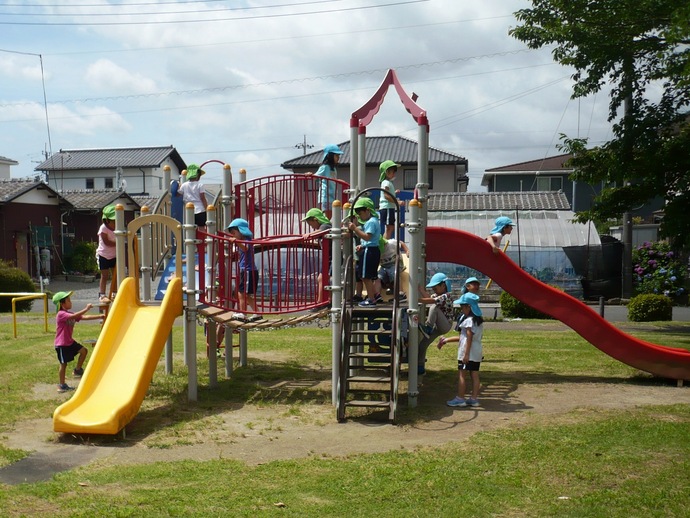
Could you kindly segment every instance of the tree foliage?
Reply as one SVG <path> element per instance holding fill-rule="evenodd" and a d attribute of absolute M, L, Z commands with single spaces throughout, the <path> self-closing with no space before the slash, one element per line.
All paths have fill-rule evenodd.
<path fill-rule="evenodd" d="M 690 4 L 685 0 L 532 0 L 532 8 L 517 11 L 516 16 L 521 25 L 510 31 L 511 35 L 534 49 L 552 45 L 554 61 L 574 68 L 573 98 L 596 94 L 606 85 L 611 85 L 608 119 L 613 123 L 613 139 L 599 147 L 589 148 L 586 139 L 572 139 L 562 134 L 563 150 L 572 154 L 573 179 L 593 184 L 603 182 L 608 186 L 595 199 L 591 209 L 577 214 L 579 221 L 598 221 L 614 218 L 657 197 L 664 197 L 666 204 L 661 235 L 675 238 L 678 247 L 690 245 L 690 218 L 681 217 L 690 205 L 690 17 Z"/>

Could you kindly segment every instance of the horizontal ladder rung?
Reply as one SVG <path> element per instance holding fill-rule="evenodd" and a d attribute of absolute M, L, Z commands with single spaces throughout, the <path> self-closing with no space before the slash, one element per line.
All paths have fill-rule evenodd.
<path fill-rule="evenodd" d="M 357 400 L 352 400 L 345 403 L 346 406 L 353 407 L 358 407 L 381 408 L 386 408 L 390 407 L 390 401 L 379 401 Z"/>
<path fill-rule="evenodd" d="M 347 378 L 348 382 L 359 382 L 380 383 L 390 383 L 392 377 L 388 376 L 374 376 L 356 375 Z"/>

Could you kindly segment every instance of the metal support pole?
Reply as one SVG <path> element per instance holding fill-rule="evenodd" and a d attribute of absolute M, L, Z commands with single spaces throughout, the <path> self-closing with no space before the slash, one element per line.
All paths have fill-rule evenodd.
<path fill-rule="evenodd" d="M 116 241 L 116 266 L 117 282 L 121 283 L 126 276 L 126 253 L 127 231 L 124 219 L 124 207 L 120 204 L 116 204 L 116 227 L 114 232 Z"/>
<path fill-rule="evenodd" d="M 331 284 L 329 288 L 331 292 L 331 309 L 330 313 L 331 319 L 332 343 L 332 403 L 335 407 L 337 403 L 338 378 L 340 371 L 340 362 L 342 346 L 341 339 L 341 334 L 339 329 L 342 304 L 343 283 L 342 282 L 342 256 L 340 252 L 343 238 L 342 227 L 342 203 L 338 200 L 334 200 L 332 207 L 332 226 L 331 231 L 326 237 L 331 240 L 332 260 L 332 269 Z"/>
<path fill-rule="evenodd" d="M 247 340 L 247 331 L 241 328 L 239 338 L 239 365 L 246 368 L 247 362 L 247 351 L 248 347 Z M 241 201 L 240 202 L 240 213 L 242 218 L 246 220 L 247 218 L 247 208 L 248 198 L 246 188 L 243 184 L 240 194 Z M 244 184 L 246 181 L 246 169 L 240 169 L 240 183 Z"/>
<path fill-rule="evenodd" d="M 424 275 L 423 268 L 424 262 L 421 256 L 423 237 L 423 226 L 420 220 L 421 204 L 418 200 L 412 199 L 409 205 L 410 212 L 406 227 L 410 237 L 409 272 L 409 281 L 408 296 L 409 306 L 407 311 L 409 324 L 408 329 L 408 349 L 407 353 L 408 363 L 408 406 L 417 407 L 418 389 L 418 362 L 419 340 L 419 320 L 420 316 L 418 287 L 421 279 Z"/>
<path fill-rule="evenodd" d="M 208 345 L 209 375 L 209 387 L 213 388 L 217 386 L 217 343 L 216 324 L 214 320 L 206 318 L 206 337 Z M 206 300 L 215 301 L 217 290 L 215 281 L 212 277 L 214 259 L 214 247 L 213 238 L 206 236 L 205 255 L 206 255 L 205 266 L 205 272 Z M 209 236 L 216 235 L 216 225 L 217 215 L 215 206 L 207 206 L 207 220 L 206 225 Z"/>
<path fill-rule="evenodd" d="M 353 197 L 366 188 L 366 126 L 360 126 L 358 129 L 358 154 L 357 158 L 358 166 L 358 171 L 357 184 L 354 186 L 355 190 Z"/>
<path fill-rule="evenodd" d="M 151 301 L 151 274 L 152 270 L 151 235 L 151 225 L 148 224 L 141 227 L 141 266 L 140 268 L 142 280 L 142 289 L 141 300 L 147 301 Z M 145 216 L 149 214 L 149 207 L 143 206 L 140 215 Z"/>
<path fill-rule="evenodd" d="M 228 164 L 224 164 L 223 187 L 223 191 L 221 199 L 223 214 L 223 226 L 227 226 L 232 219 L 233 211 L 234 195 L 233 191 L 231 166 Z M 227 378 L 231 377 L 233 370 L 233 333 L 226 329 L 225 336 L 225 375 Z M 240 172 L 246 180 L 246 172 L 243 168 Z"/>
<path fill-rule="evenodd" d="M 186 298 L 184 326 L 185 344 L 185 357 L 188 368 L 188 401 L 197 401 L 198 380 L 197 373 L 196 318 L 197 314 L 196 299 L 196 280 L 194 271 L 196 239 L 196 226 L 194 222 L 194 205 L 190 202 L 185 206 L 183 227 L 185 251 L 187 263 L 186 279 L 187 283 L 185 292 Z"/>
<path fill-rule="evenodd" d="M 357 136 L 358 134 L 359 119 L 353 116 L 350 121 L 350 186 L 348 200 L 351 204 L 355 196 L 355 189 L 357 185 L 358 177 L 358 159 L 359 149 Z"/>

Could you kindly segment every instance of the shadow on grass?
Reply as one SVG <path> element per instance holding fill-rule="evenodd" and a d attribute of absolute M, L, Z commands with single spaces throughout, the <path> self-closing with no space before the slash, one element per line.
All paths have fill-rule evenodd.
<path fill-rule="evenodd" d="M 220 377 L 214 389 L 208 386 L 208 364 L 200 364 L 198 377 L 199 383 L 196 402 L 188 402 L 187 370 L 180 366 L 176 366 L 176 373 L 168 376 L 157 372 L 150 386 L 144 402 L 145 406 L 125 428 L 125 434 L 112 435 L 86 434 L 61 434 L 57 440 L 63 444 L 85 444 L 97 446 L 130 447 L 164 429 L 180 429 L 206 418 L 238 410 L 246 404 L 259 405 L 330 405 L 331 391 L 331 370 L 309 368 L 290 362 L 271 362 L 249 358 L 247 367 L 236 367 L 230 380 Z"/>
<path fill-rule="evenodd" d="M 86 444 L 98 446 L 130 447 L 165 429 L 182 436 L 182 429 L 210 417 L 238 410 L 247 404 L 270 407 L 274 405 L 331 405 L 331 369 L 305 367 L 292 362 L 273 362 L 249 358 L 248 366 L 235 368 L 231 379 L 220 379 L 212 390 L 207 384 L 208 372 L 202 370 L 208 366 L 200 364 L 198 402 L 187 402 L 186 370 L 178 367 L 178 373 L 168 376 L 157 374 L 149 389 L 145 403 L 148 407 L 141 411 L 126 427 L 125 438 L 120 434 L 115 436 L 63 434 L 57 440 L 65 444 Z M 407 372 L 402 372 L 396 424 L 412 426 L 433 422 L 436 429 L 444 426 L 453 427 L 476 418 L 478 411 L 503 413 L 524 412 L 534 408 L 514 395 L 521 385 L 598 384 L 646 386 L 675 386 L 675 381 L 641 375 L 629 378 L 583 375 L 564 375 L 555 373 L 531 371 L 501 372 L 486 371 L 481 373 L 482 388 L 480 408 L 452 408 L 445 404 L 457 394 L 457 370 L 445 369 L 438 371 L 428 371 L 423 378 L 416 407 L 408 407 Z M 348 412 L 347 420 L 370 426 L 389 425 L 388 410 L 348 411 Z M 459 411 L 466 412 L 467 418 L 460 421 L 447 419 Z"/>

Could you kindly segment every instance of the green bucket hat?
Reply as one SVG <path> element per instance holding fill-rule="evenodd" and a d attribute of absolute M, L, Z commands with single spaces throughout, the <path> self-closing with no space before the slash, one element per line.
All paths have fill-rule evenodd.
<path fill-rule="evenodd" d="M 102 219 L 107 220 L 115 220 L 116 218 L 116 209 L 114 205 L 109 205 L 105 207 L 104 208 L 102 214 Z"/>
<path fill-rule="evenodd" d="M 321 224 L 329 224 L 330 222 L 323 212 L 323 211 L 317 208 L 311 208 L 306 214 L 302 221 L 305 221 L 309 219 L 314 218 Z"/>
<path fill-rule="evenodd" d="M 52 298 L 53 303 L 55 304 L 58 309 L 59 309 L 60 305 L 61 302 L 72 295 L 73 291 L 66 292 L 62 291 L 55 293 Z"/>
<path fill-rule="evenodd" d="M 187 168 L 187 180 L 192 180 L 205 174 L 205 171 L 195 164 L 190 164 Z"/>
<path fill-rule="evenodd" d="M 397 168 L 402 167 L 398 164 L 391 160 L 386 160 L 380 164 L 379 169 L 380 170 L 379 183 L 383 181 L 386 177 L 386 173 L 389 169 L 393 167 Z"/>

